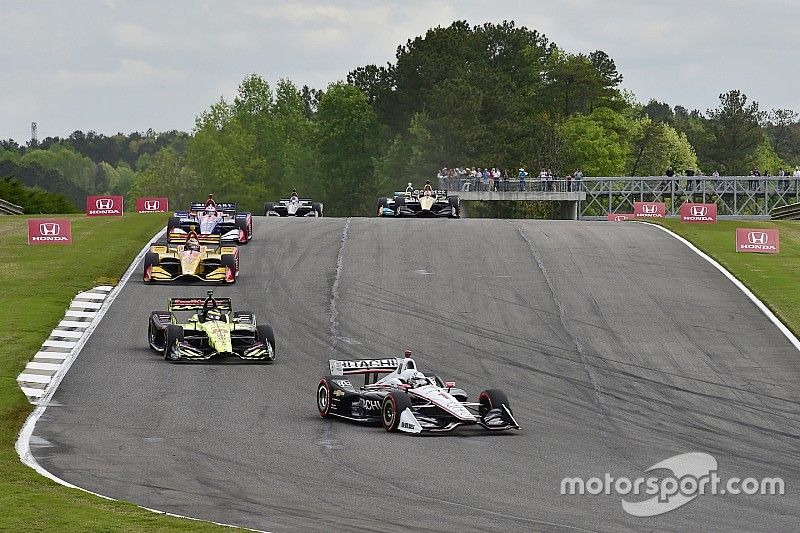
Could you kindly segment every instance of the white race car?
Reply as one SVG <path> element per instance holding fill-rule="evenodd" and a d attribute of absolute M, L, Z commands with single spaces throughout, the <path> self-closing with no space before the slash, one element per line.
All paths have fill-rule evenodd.
<path fill-rule="evenodd" d="M 480 393 L 476 402 L 470 402 L 466 392 L 455 387 L 455 382 L 444 382 L 436 376 L 429 377 L 417 370 L 416 362 L 408 354 L 403 358 L 347 361 L 343 360 L 329 360 L 331 375 L 321 378 L 317 391 L 317 407 L 322 418 L 335 417 L 370 423 L 381 423 L 386 431 L 393 432 L 398 431 L 410 433 L 437 432 L 446 432 L 463 425 L 478 425 L 490 431 L 520 429 L 512 413 L 507 396 L 499 389 L 489 389 Z M 359 388 L 354 387 L 348 376 L 357 374 L 365 375 L 365 384 Z M 382 379 L 377 379 L 378 374 L 387 374 Z"/>

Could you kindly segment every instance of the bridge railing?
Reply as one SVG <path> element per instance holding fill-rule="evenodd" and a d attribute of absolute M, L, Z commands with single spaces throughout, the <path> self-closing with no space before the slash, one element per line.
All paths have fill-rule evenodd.
<path fill-rule="evenodd" d="M 484 181 L 480 178 L 466 177 L 460 177 L 438 178 L 438 189 L 454 192 L 480 192 L 485 191 L 508 192 L 580 192 L 582 188 L 580 180 L 557 178 L 544 179 L 537 177 L 527 177 L 522 179 L 515 177 L 494 179 L 489 181 Z"/>
<path fill-rule="evenodd" d="M 682 176 L 678 177 L 652 176 L 648 177 L 585 177 L 582 184 L 586 197 L 580 208 L 581 216 L 595 216 L 618 212 L 631 212 L 635 201 L 657 201 L 666 203 L 668 215 L 677 215 L 681 204 L 687 201 L 716 204 L 720 216 L 769 216 L 771 211 L 777 207 L 800 201 L 800 178 L 789 176 Z"/>

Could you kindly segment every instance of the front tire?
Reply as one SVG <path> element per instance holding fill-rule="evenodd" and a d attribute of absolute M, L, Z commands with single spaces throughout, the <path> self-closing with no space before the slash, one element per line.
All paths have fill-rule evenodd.
<path fill-rule="evenodd" d="M 317 406 L 319 414 L 323 418 L 331 418 L 331 409 L 332 387 L 328 378 L 322 378 L 318 384 L 317 393 Z"/>
<path fill-rule="evenodd" d="M 180 221 L 181 221 L 180 217 L 174 217 L 174 216 L 169 218 L 167 226 L 167 238 L 176 228 L 180 227 Z"/>
<path fill-rule="evenodd" d="M 163 353 L 166 360 L 171 361 L 176 361 L 180 359 L 178 348 L 178 344 L 184 340 L 184 331 L 182 326 L 171 324 L 167 326 L 164 338 L 164 346 Z"/>
<path fill-rule="evenodd" d="M 226 282 L 232 284 L 236 282 L 238 274 L 235 257 L 231 254 L 226 254 L 221 256 L 221 263 L 223 267 L 225 267 L 231 271 L 233 277 L 232 281 Z"/>
<path fill-rule="evenodd" d="M 268 343 L 270 347 L 272 352 L 272 356 L 268 361 L 274 361 L 276 356 L 275 339 L 273 330 L 271 326 L 266 324 L 256 326 L 256 341 Z"/>
<path fill-rule="evenodd" d="M 323 217 L 323 204 L 321 203 L 312 203 L 312 207 L 316 217 Z"/>
<path fill-rule="evenodd" d="M 384 428 L 387 432 L 396 432 L 399 426 L 401 415 L 406 409 L 412 406 L 411 400 L 408 395 L 409 394 L 392 391 L 384 398 L 381 410 L 381 421 Z"/>
<path fill-rule="evenodd" d="M 449 206 L 452 208 L 452 218 L 460 218 L 460 200 L 458 196 L 449 196 L 448 199 Z"/>
<path fill-rule="evenodd" d="M 492 409 L 500 408 L 504 404 L 510 413 L 511 411 L 510 403 L 506 394 L 502 390 L 496 389 L 491 389 L 481 392 L 478 399 L 479 404 L 479 414 L 482 418 Z"/>
<path fill-rule="evenodd" d="M 264 206 L 264 216 L 270 216 L 270 212 L 274 210 L 275 204 L 271 202 L 267 202 Z"/>
<path fill-rule="evenodd" d="M 146 282 L 152 281 L 147 279 L 146 274 L 148 268 L 159 265 L 159 254 L 152 252 L 147 252 L 144 259 L 144 267 L 143 280 Z"/>

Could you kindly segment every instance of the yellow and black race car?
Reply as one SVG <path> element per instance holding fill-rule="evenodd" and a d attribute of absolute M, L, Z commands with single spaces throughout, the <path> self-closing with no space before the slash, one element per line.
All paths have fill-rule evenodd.
<path fill-rule="evenodd" d="M 239 257 L 237 245 L 221 245 L 219 235 L 198 235 L 192 231 L 188 235 L 181 233 L 170 233 L 166 244 L 151 244 L 150 251 L 144 256 L 144 282 L 161 282 L 181 279 L 190 280 L 194 279 L 206 282 L 233 284 L 239 275 Z"/>

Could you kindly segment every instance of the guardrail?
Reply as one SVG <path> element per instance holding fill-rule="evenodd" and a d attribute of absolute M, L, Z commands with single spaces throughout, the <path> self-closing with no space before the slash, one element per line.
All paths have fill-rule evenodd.
<path fill-rule="evenodd" d="M 794 203 L 783 206 L 775 208 L 770 212 L 770 217 L 773 219 L 800 219 L 800 203 Z"/>
<path fill-rule="evenodd" d="M 22 207 L 4 200 L 0 199 L 0 214 L 15 215 L 19 215 L 24 214 L 24 210 Z"/>

